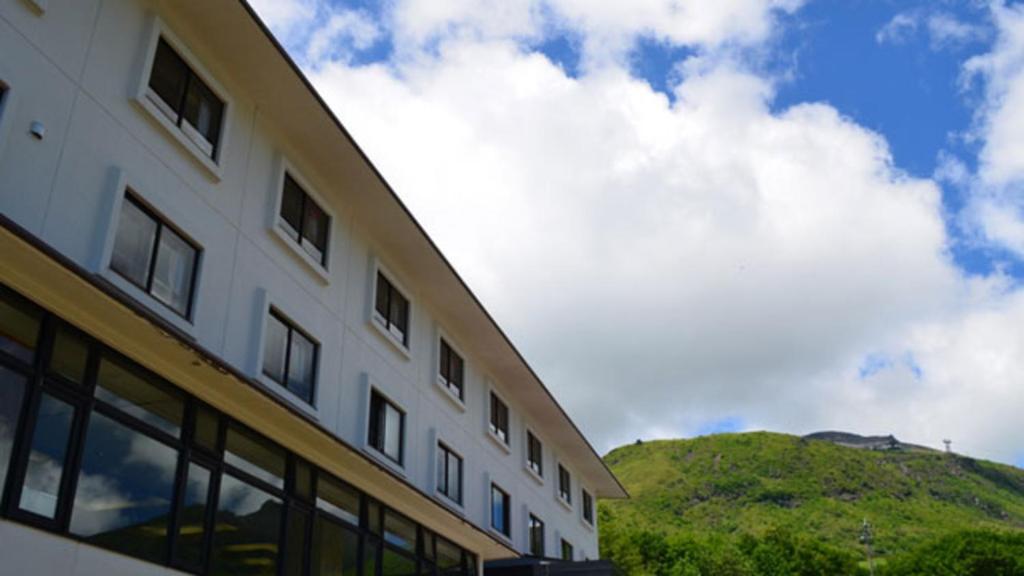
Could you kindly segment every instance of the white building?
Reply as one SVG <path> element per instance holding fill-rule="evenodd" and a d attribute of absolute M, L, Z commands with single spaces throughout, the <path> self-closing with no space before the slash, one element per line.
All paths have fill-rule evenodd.
<path fill-rule="evenodd" d="M 0 570 L 0 574 L 365 574 L 477 574 L 485 561 L 527 555 L 597 559 L 596 498 L 623 498 L 627 494 L 562 409 L 247 5 L 239 0 L 0 0 Z"/>

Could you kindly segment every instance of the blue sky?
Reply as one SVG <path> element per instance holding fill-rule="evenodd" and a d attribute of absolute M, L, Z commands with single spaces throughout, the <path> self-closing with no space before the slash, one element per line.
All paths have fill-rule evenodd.
<path fill-rule="evenodd" d="M 1024 403 L 1024 288 L 1024 8 L 1005 2 L 858 0 L 638 0 L 632 3 L 564 0 L 480 0 L 452 3 L 430 0 L 254 0 L 255 5 L 353 135 L 563 404 L 601 450 L 643 438 L 761 429 L 798 433 L 838 429 L 938 446 L 948 436 L 964 451 L 1015 463 L 1024 451 L 1013 407 Z"/>

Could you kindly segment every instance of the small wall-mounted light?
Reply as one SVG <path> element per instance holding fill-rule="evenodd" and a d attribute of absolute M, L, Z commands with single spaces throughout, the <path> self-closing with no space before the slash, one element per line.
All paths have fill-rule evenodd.
<path fill-rule="evenodd" d="M 39 121 L 33 121 L 30 126 L 29 133 L 38 140 L 42 140 L 44 138 L 46 129 L 44 125 Z"/>

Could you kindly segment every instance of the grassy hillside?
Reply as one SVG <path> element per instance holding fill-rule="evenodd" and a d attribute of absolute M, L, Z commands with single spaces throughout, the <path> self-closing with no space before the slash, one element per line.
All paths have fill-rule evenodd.
<path fill-rule="evenodd" d="M 617 448 L 605 459 L 631 494 L 631 500 L 601 502 L 602 540 L 633 531 L 649 531 L 671 535 L 737 539 L 746 534 L 762 537 L 777 529 L 812 538 L 817 542 L 862 556 L 864 551 L 858 541 L 864 518 L 873 525 L 876 553 L 883 558 L 898 555 L 963 529 L 1024 529 L 1024 471 L 1012 467 L 938 452 L 916 451 L 882 452 L 843 447 L 829 442 L 771 433 L 720 434 L 691 440 L 655 441 Z"/>

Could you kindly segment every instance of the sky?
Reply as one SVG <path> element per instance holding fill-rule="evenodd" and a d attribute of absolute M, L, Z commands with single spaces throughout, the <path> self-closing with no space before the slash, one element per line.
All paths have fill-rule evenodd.
<path fill-rule="evenodd" d="M 631 0 L 249 0 L 352 134 L 599 451 L 642 438 L 686 437 L 724 431 L 769 430 L 800 434 L 829 429 L 882 435 L 937 447 L 948 437 L 956 451 L 1024 466 L 1024 72 L 1024 4 L 962 0 Z"/>

